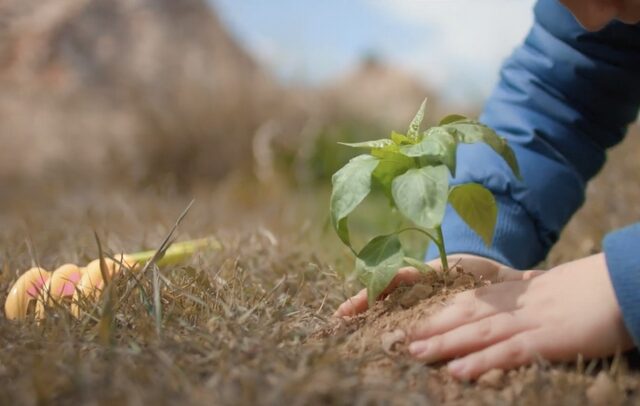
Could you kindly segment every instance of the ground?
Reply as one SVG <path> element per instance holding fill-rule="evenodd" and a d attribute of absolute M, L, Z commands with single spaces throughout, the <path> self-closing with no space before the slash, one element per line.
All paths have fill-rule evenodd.
<path fill-rule="evenodd" d="M 508 373 L 493 372 L 478 383 L 455 383 L 439 366 L 429 367 L 408 360 L 390 334 L 407 315 L 431 309 L 444 285 L 435 283 L 433 292 L 412 307 L 397 306 L 402 291 L 357 319 L 341 323 L 330 318 L 337 305 L 360 287 L 349 276 L 352 258 L 327 228 L 327 186 L 291 187 L 285 180 L 264 184 L 240 175 L 214 183 L 193 186 L 188 192 L 175 190 L 170 184 L 136 188 L 102 183 L 69 187 L 65 182 L 16 186 L 0 201 L 0 298 L 3 302 L 15 277 L 36 262 L 49 269 L 67 262 L 84 263 L 98 256 L 94 230 L 105 248 L 114 253 L 157 247 L 191 197 L 197 200 L 178 230 L 179 239 L 213 235 L 222 243 L 222 250 L 200 254 L 181 266 L 161 269 L 166 281 L 160 284 L 161 310 L 154 306 L 153 272 L 147 272 L 136 281 L 129 274 L 118 278 L 98 308 L 81 320 L 72 319 L 63 309 L 54 309 L 43 323 L 0 321 L 0 404 L 300 404 L 412 404 L 435 403 L 518 404 L 603 402 L 609 404 L 640 403 L 638 373 L 626 367 L 626 357 L 562 365 L 540 364 Z M 637 220 L 637 203 L 640 199 L 640 139 L 636 134 L 621 148 L 616 148 L 604 172 L 589 189 L 587 204 L 573 220 L 544 267 L 597 251 L 604 232 Z M 364 216 L 354 224 L 363 233 L 375 221 Z"/>

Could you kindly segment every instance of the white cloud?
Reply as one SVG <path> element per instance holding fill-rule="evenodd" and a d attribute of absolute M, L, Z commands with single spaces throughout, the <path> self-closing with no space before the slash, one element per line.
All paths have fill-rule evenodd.
<path fill-rule="evenodd" d="M 466 101 L 475 102 L 487 96 L 495 83 L 501 63 L 523 39 L 531 26 L 534 0 L 321 0 L 320 14 L 310 13 L 300 18 L 300 7 L 293 7 L 295 0 L 275 0 L 267 5 L 260 0 L 208 0 L 216 5 L 254 56 L 284 80 L 297 80 L 320 83 L 341 75 L 360 60 L 363 42 L 370 41 L 369 51 L 393 64 L 416 74 L 441 93 L 459 103 Z M 328 24 L 319 24 L 317 19 L 339 14 L 341 1 L 349 1 L 353 7 L 347 7 L 352 26 L 374 28 L 365 30 L 355 29 L 357 41 L 343 44 L 336 43 L 335 36 L 326 36 L 317 30 L 337 29 L 345 38 L 352 34 L 348 26 L 338 23 L 335 28 Z M 291 34 L 283 36 L 282 26 L 273 17 L 279 14 L 290 19 L 291 15 L 297 15 L 300 22 L 288 28 Z M 371 27 L 366 24 L 381 24 L 381 27 Z M 371 38 L 362 39 L 363 31 Z M 371 18 L 371 9 L 377 17 Z M 278 12 L 264 14 L 266 10 Z M 360 8 L 362 13 L 353 12 Z"/>
<path fill-rule="evenodd" d="M 411 42 L 413 49 L 402 49 L 390 56 L 396 61 L 422 76 L 455 98 L 467 97 L 471 91 L 477 96 L 485 97 L 494 84 L 501 63 L 524 38 L 531 26 L 533 19 L 533 0 L 364 0 L 369 4 L 394 17 L 403 23 L 418 27 L 424 27 L 425 37 L 424 42 Z M 455 89 L 457 83 L 466 89 L 457 95 Z"/>

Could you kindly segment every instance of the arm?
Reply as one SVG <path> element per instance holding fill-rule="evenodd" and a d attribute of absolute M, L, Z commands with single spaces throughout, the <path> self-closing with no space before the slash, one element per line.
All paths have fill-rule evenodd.
<path fill-rule="evenodd" d="M 555 0 L 540 0 L 536 7 L 536 22 L 524 45 L 508 60 L 502 70 L 500 83 L 488 103 L 481 119 L 507 138 L 518 156 L 525 182 L 516 182 L 503 162 L 488 150 L 476 146 L 459 151 L 465 156 L 460 161 L 456 183 L 480 182 L 498 195 L 499 215 L 494 245 L 488 248 L 461 221 L 452 210 L 447 212 L 444 227 L 449 252 L 468 253 L 494 259 L 503 264 L 526 269 L 544 258 L 561 230 L 583 201 L 585 184 L 603 165 L 606 149 L 623 139 L 627 125 L 635 119 L 640 101 L 640 27 L 613 23 L 597 34 L 585 33 Z M 446 308 L 412 327 L 409 350 L 416 358 L 429 362 L 460 357 L 449 364 L 450 373 L 459 378 L 474 378 L 492 368 L 509 368 L 533 362 L 541 356 L 549 360 L 573 360 L 578 353 L 590 358 L 605 356 L 640 345 L 640 285 L 640 223 L 607 235 L 604 241 L 604 253 L 570 262 L 534 278 L 512 279 L 454 296 Z M 433 250 L 428 257 L 438 257 Z"/>
<path fill-rule="evenodd" d="M 450 207 L 447 212 L 443 227 L 449 253 L 469 253 L 487 257 L 517 268 L 530 268 L 545 257 L 569 219 L 583 203 L 586 183 L 599 171 L 605 160 L 605 151 L 623 138 L 627 126 L 636 119 L 640 102 L 640 27 L 614 22 L 598 33 L 590 33 L 581 28 L 570 13 L 555 0 L 540 0 L 535 7 L 535 23 L 523 45 L 507 60 L 502 69 L 499 83 L 487 103 L 481 120 L 507 139 L 517 155 L 525 182 L 518 182 L 510 173 L 506 165 L 486 147 L 477 145 L 461 147 L 458 171 L 453 183 L 478 182 L 489 188 L 496 196 L 499 206 L 498 222 L 493 245 L 488 247 L 464 224 Z M 435 250 L 431 249 L 427 258 L 436 258 Z"/>

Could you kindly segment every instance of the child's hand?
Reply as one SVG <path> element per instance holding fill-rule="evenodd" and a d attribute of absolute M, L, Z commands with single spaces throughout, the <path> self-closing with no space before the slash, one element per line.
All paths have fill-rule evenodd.
<path fill-rule="evenodd" d="M 472 379 L 493 368 L 507 369 L 534 362 L 538 356 L 551 361 L 572 361 L 581 353 L 586 359 L 612 355 L 618 350 L 624 351 L 633 347 L 633 342 L 623 323 L 621 313 L 609 277 L 604 255 L 599 254 L 559 266 L 538 277 L 527 280 L 510 281 L 460 293 L 453 298 L 450 305 L 438 313 L 418 323 L 410 334 L 411 343 L 409 349 L 413 356 L 427 362 L 462 357 L 449 363 L 448 368 L 455 377 L 462 379 Z"/>
<path fill-rule="evenodd" d="M 466 272 L 470 272 L 477 277 L 482 277 L 493 282 L 509 281 L 527 279 L 538 274 L 540 271 L 528 271 L 524 272 L 515 270 L 490 259 L 473 255 L 463 254 L 448 256 L 449 264 L 453 265 L 459 262 Z M 368 306 L 366 289 L 362 289 L 359 293 L 342 303 L 334 314 L 334 316 L 340 317 L 356 315 L 366 310 Z M 382 293 L 381 298 L 384 297 L 401 285 L 410 285 L 420 280 L 421 274 L 417 269 L 410 267 L 400 269 L 388 288 Z M 428 263 L 428 265 L 441 272 L 441 266 L 439 258 Z"/>

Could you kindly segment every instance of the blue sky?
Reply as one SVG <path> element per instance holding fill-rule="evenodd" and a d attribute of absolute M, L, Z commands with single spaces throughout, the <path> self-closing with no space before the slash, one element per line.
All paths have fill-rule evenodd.
<path fill-rule="evenodd" d="M 501 61 L 522 41 L 532 22 L 533 0 L 209 0 L 232 32 L 259 61 L 285 82 L 303 82 L 311 84 L 321 84 L 352 69 L 364 55 L 371 54 L 412 73 L 456 102 L 473 101 L 486 97 L 495 82 Z"/>

